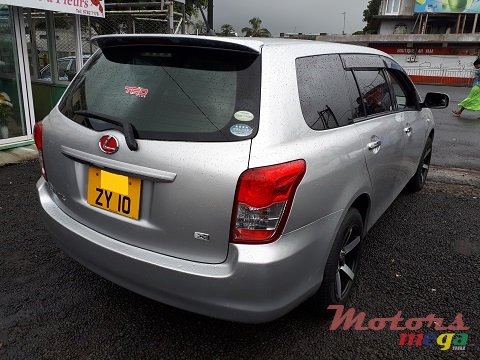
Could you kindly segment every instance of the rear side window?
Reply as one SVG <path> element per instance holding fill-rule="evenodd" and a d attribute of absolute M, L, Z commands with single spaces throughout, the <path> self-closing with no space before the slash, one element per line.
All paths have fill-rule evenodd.
<path fill-rule="evenodd" d="M 313 130 L 322 130 L 335 128 L 351 124 L 353 117 L 348 88 L 347 87 L 344 68 L 339 55 L 321 55 L 301 58 L 296 59 L 297 79 L 300 103 L 303 115 L 306 122 Z"/>
<path fill-rule="evenodd" d="M 234 141 L 255 137 L 258 128 L 259 116 L 261 71 L 259 55 L 246 52 L 175 46 L 130 46 L 107 47 L 98 52 L 70 86 L 59 107 L 64 115 L 78 123 L 98 131 L 115 128 L 115 126 L 100 120 L 79 115 L 74 112 L 81 110 L 99 113 L 120 119 L 133 125 L 136 138 L 158 140 L 209 141 Z"/>
<path fill-rule="evenodd" d="M 360 111 L 366 112 L 366 116 L 387 112 L 393 110 L 392 100 L 388 83 L 386 79 L 384 71 L 380 69 L 381 70 L 354 70 L 354 74 L 358 84 L 364 106 L 364 111 L 360 107 Z"/>

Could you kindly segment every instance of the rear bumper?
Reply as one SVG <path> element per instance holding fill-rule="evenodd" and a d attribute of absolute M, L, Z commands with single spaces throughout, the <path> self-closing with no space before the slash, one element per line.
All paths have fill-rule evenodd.
<path fill-rule="evenodd" d="M 269 321 L 281 316 L 293 308 L 317 290 L 320 285 L 332 240 L 341 217 L 341 213 L 336 213 L 293 232 L 284 235 L 275 243 L 257 246 L 249 245 L 230 245 L 227 260 L 221 264 L 208 264 L 189 261 L 167 256 L 120 242 L 99 233 L 81 224 L 67 215 L 57 206 L 45 181 L 41 178 L 37 184 L 43 215 L 46 225 L 60 247 L 68 254 L 86 267 L 117 284 L 148 297 L 173 306 L 205 315 L 228 320 L 253 323 Z"/>

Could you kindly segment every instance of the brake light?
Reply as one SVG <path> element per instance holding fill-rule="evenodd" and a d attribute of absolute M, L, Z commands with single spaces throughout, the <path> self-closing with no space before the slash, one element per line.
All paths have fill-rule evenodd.
<path fill-rule="evenodd" d="M 304 160 L 297 160 L 292 162 L 271 166 L 250 169 L 243 172 L 238 181 L 232 219 L 232 227 L 230 240 L 234 243 L 263 244 L 273 242 L 279 238 L 285 226 L 291 207 L 296 190 L 306 171 L 306 165 Z"/>
<path fill-rule="evenodd" d="M 43 124 L 41 121 L 35 123 L 33 131 L 33 135 L 35 143 L 36 146 L 39 154 L 39 160 L 41 167 L 42 175 L 47 181 L 47 177 L 45 169 L 45 165 L 43 155 Z"/>

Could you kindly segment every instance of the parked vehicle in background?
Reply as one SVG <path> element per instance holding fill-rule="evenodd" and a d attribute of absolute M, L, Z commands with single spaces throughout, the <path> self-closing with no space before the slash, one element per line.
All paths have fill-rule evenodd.
<path fill-rule="evenodd" d="M 58 80 L 71 81 L 77 72 L 76 65 L 76 56 L 69 56 L 67 57 L 60 58 L 57 60 L 58 68 Z M 44 80 L 51 80 L 51 69 L 49 63 L 40 70 L 39 79 Z M 84 65 L 91 55 L 83 55 L 83 63 Z"/>
<path fill-rule="evenodd" d="M 405 186 L 415 191 L 422 189 L 428 172 L 434 135 L 434 122 L 430 108 L 446 108 L 449 96 L 430 92 L 422 102 L 412 82 L 398 64 L 387 55 L 374 49 L 339 44 L 277 39 L 236 39 L 151 35 L 109 36 L 95 38 L 100 48 L 70 85 L 57 107 L 34 130 L 44 174 L 37 184 L 45 222 L 61 248 L 88 268 L 133 291 L 180 308 L 215 317 L 244 322 L 270 321 L 284 314 L 312 295 L 320 307 L 347 302 L 359 270 L 361 248 L 365 235 Z"/>

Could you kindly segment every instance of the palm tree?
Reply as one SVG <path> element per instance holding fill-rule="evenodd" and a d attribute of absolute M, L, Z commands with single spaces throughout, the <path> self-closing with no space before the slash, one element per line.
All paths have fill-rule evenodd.
<path fill-rule="evenodd" d="M 271 37 L 271 34 L 269 30 L 265 28 L 261 28 L 261 25 L 262 21 L 260 18 L 256 17 L 249 20 L 249 22 L 252 26 L 251 28 L 247 27 L 246 27 L 242 29 L 242 33 L 246 33 L 245 37 Z"/>
<path fill-rule="evenodd" d="M 233 26 L 229 24 L 225 24 L 221 26 L 221 31 L 220 35 L 223 36 L 230 36 L 235 35 L 235 30 Z"/>

